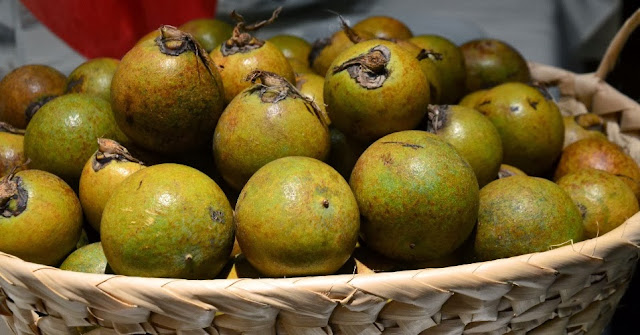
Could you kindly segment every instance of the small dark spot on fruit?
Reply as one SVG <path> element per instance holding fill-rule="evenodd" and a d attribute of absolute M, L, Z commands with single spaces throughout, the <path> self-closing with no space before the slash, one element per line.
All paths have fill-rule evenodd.
<path fill-rule="evenodd" d="M 220 223 L 224 223 L 224 214 L 223 212 L 214 210 L 213 207 L 210 206 L 209 208 L 209 212 L 211 217 L 214 222 Z"/>
<path fill-rule="evenodd" d="M 479 104 L 477 105 L 480 106 L 486 105 L 491 103 L 491 100 L 485 100 L 483 101 Z"/>
<path fill-rule="evenodd" d="M 398 144 L 404 147 L 408 147 L 413 149 L 424 148 L 423 146 L 417 144 L 413 144 L 404 142 L 391 141 L 387 141 L 385 142 L 380 142 L 383 144 Z"/>
<path fill-rule="evenodd" d="M 410 249 L 414 249 L 416 245 L 413 243 L 412 243 L 409 245 Z"/>
<path fill-rule="evenodd" d="M 534 101 L 528 100 L 529 105 L 535 110 L 537 110 L 537 106 L 539 103 L 538 101 Z"/>
<path fill-rule="evenodd" d="M 125 121 L 129 124 L 133 124 L 133 116 L 131 114 L 127 114 L 125 118 Z"/>
<path fill-rule="evenodd" d="M 187 254 L 186 256 L 185 254 L 185 261 L 187 262 L 191 262 L 193 260 L 193 256 L 191 254 Z"/>
<path fill-rule="evenodd" d="M 520 111 L 520 106 L 518 105 L 511 105 L 510 107 L 510 111 L 512 112 L 516 112 Z"/>
<path fill-rule="evenodd" d="M 587 208 L 584 204 L 578 203 L 577 206 L 580 212 L 582 219 L 584 220 L 587 214 Z"/>
<path fill-rule="evenodd" d="M 139 184 L 136 190 L 139 190 L 140 189 L 143 182 L 143 181 L 142 179 L 139 183 Z"/>
<path fill-rule="evenodd" d="M 328 208 L 329 206 L 329 201 L 326 199 L 325 198 L 322 202 L 322 204 L 324 208 Z"/>
<path fill-rule="evenodd" d="M 383 164 L 386 166 L 392 165 L 393 163 L 393 159 L 389 153 L 386 153 L 382 156 Z"/>

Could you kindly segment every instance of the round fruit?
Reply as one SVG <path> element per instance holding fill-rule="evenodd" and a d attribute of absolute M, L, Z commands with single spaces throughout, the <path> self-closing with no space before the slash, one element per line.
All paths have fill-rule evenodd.
<path fill-rule="evenodd" d="M 100 242 L 95 242 L 84 246 L 74 251 L 64 260 L 60 266 L 60 269 L 70 271 L 99 274 L 106 274 L 108 265 L 107 260 Z"/>
<path fill-rule="evenodd" d="M 501 137 L 497 130 L 487 118 L 474 109 L 462 106 L 452 105 L 445 105 L 439 106 L 431 105 L 427 114 L 427 125 L 426 130 L 439 136 L 452 145 L 458 152 L 472 167 L 477 179 L 480 188 L 497 178 L 499 170 L 503 157 Z"/>
<path fill-rule="evenodd" d="M 105 205 L 100 230 L 103 248 L 109 264 L 116 274 L 149 277 L 170 277 L 190 279 L 203 279 L 216 277 L 227 261 L 233 246 L 234 234 L 233 211 L 223 192 L 213 180 L 197 170 L 183 165 L 175 164 L 159 164 L 138 171 L 121 182 Z"/>
<path fill-rule="evenodd" d="M 24 143 L 24 131 L 15 128 L 4 122 L 0 122 L 0 177 L 3 177 L 7 175 L 14 169 L 21 168 L 25 164 Z"/>
<path fill-rule="evenodd" d="M 308 61 L 309 54 L 311 50 L 311 45 L 304 39 L 300 37 L 292 35 L 277 35 L 272 37 L 267 40 L 277 47 L 283 54 L 287 59 L 295 59 L 302 62 L 307 63 Z"/>
<path fill-rule="evenodd" d="M 472 108 L 476 108 L 476 107 L 480 102 L 482 98 L 488 91 L 488 89 L 484 89 L 480 90 L 477 90 L 470 93 L 466 95 L 462 98 L 458 104 L 459 105 Z"/>
<path fill-rule="evenodd" d="M 48 101 L 57 96 L 63 94 L 66 86 L 66 77 L 61 73 L 52 67 L 44 65 L 25 65 L 15 69 L 6 75 L 0 82 L 0 121 L 6 122 L 15 127 L 24 129 L 30 120 L 40 107 Z"/>
<path fill-rule="evenodd" d="M 520 82 L 527 83 L 531 81 L 531 75 L 526 61 L 518 50 L 503 41 L 492 39 L 480 39 L 467 42 L 459 47 L 464 56 L 466 73 L 466 87 L 468 92 L 489 88 L 507 82 Z"/>
<path fill-rule="evenodd" d="M 555 106 L 553 100 L 547 100 L 543 94 L 535 88 L 521 83 L 505 83 L 490 89 L 480 100 L 476 109 L 489 118 L 500 134 L 502 140 L 504 156 L 504 163 L 512 165 L 531 175 L 540 175 L 548 171 L 561 153 L 564 139 L 564 126 L 560 112 Z"/>
<path fill-rule="evenodd" d="M 27 170 L 5 176 L 0 182 L 0 251 L 14 255 L 26 261 L 47 265 L 56 266 L 75 248 L 81 234 L 82 226 L 82 211 L 80 203 L 73 190 L 60 178 L 50 173 L 39 170 Z"/>
<path fill-rule="evenodd" d="M 513 166 L 506 164 L 501 164 L 500 167 L 498 174 L 498 178 L 500 179 L 509 177 L 517 175 L 525 176 L 528 175 L 521 170 Z"/>
<path fill-rule="evenodd" d="M 318 75 L 310 67 L 307 61 L 302 61 L 295 59 L 290 58 L 288 60 L 293 70 L 295 75 L 302 74 L 310 73 Z"/>
<path fill-rule="evenodd" d="M 420 35 L 409 38 L 409 41 L 417 46 L 430 52 L 439 54 L 440 56 L 438 61 L 433 62 L 441 75 L 440 76 L 442 91 L 440 99 L 440 103 L 451 104 L 455 104 L 466 91 L 465 83 L 466 77 L 464 58 L 461 50 L 451 41 L 441 36 L 435 35 Z"/>
<path fill-rule="evenodd" d="M 420 48 L 411 42 L 404 40 L 396 40 L 395 43 L 402 47 L 412 55 L 415 55 L 417 60 L 418 60 L 421 68 L 427 79 L 430 92 L 429 93 L 431 103 L 439 103 L 441 98 L 442 89 L 442 83 L 441 73 L 436 64 L 442 60 L 441 55 Z"/>
<path fill-rule="evenodd" d="M 189 21 L 178 27 L 178 30 L 191 34 L 200 45 L 206 52 L 210 52 L 217 46 L 221 44 L 226 40 L 230 38 L 232 33 L 233 27 L 228 23 L 215 19 L 209 19 L 204 18 L 200 19 L 196 19 Z"/>
<path fill-rule="evenodd" d="M 370 16 L 358 22 L 353 28 L 358 31 L 362 31 L 371 34 L 374 38 L 385 39 L 394 39 L 403 40 L 410 39 L 413 35 L 409 27 L 408 27 L 402 22 L 394 18 L 387 16 Z"/>
<path fill-rule="evenodd" d="M 128 150 L 115 141 L 107 139 L 99 138 L 98 141 L 99 148 L 89 159 L 85 165 L 82 172 L 79 183 L 79 198 L 86 218 L 88 222 L 96 231 L 100 232 L 100 223 L 105 204 L 111 195 L 116 186 L 120 184 L 123 180 L 133 173 L 145 167 L 140 161 L 130 155 Z"/>
<path fill-rule="evenodd" d="M 222 114 L 214 133 L 213 144 L 213 152 L 216 164 L 223 178 L 234 188 L 240 190 L 253 174 L 266 163 L 285 156 L 305 156 L 323 160 L 328 154 L 330 146 L 329 132 L 321 112 L 317 105 L 299 93 L 294 86 L 275 74 L 262 71 L 254 71 L 251 76 L 251 81 L 261 80 L 262 84 L 256 84 L 235 97 Z"/>
<path fill-rule="evenodd" d="M 565 148 L 569 145 L 581 139 L 594 137 L 598 137 L 602 139 L 607 139 L 603 132 L 604 126 L 604 120 L 596 114 L 588 113 L 572 116 L 567 116 L 563 117 L 565 132 L 563 148 Z"/>
<path fill-rule="evenodd" d="M 582 169 L 566 175 L 559 179 L 557 183 L 563 190 L 567 192 L 577 206 L 582 214 L 585 238 L 591 238 L 603 235 L 617 227 L 640 210 L 638 202 L 631 188 L 619 178 L 608 172 L 595 169 Z"/>
<path fill-rule="evenodd" d="M 581 169 L 592 168 L 606 171 L 619 177 L 631 188 L 638 199 L 640 199 L 640 168 L 636 162 L 619 147 L 615 144 L 605 139 L 599 138 L 586 138 L 578 141 L 566 147 L 563 151 L 555 171 L 554 179 L 557 181 L 562 177 L 570 173 L 575 172 Z"/>
<path fill-rule="evenodd" d="M 224 107 L 221 79 L 217 70 L 205 51 L 195 42 L 191 36 L 169 26 L 161 26 L 159 37 L 138 43 L 123 57 L 112 80 L 111 93 L 113 112 L 118 125 L 127 136 L 137 145 L 148 150 L 166 154 L 186 151 L 206 144 Z"/>
<path fill-rule="evenodd" d="M 478 184 L 472 168 L 452 146 L 437 136 L 423 131 L 410 130 L 394 133 L 381 138 L 368 147 L 358 160 L 351 175 L 350 184 L 358 203 L 361 215 L 361 234 L 368 247 L 390 258 L 412 263 L 436 259 L 451 253 L 462 244 L 470 234 L 476 222 L 478 206 Z"/>
<path fill-rule="evenodd" d="M 480 204 L 478 214 L 478 221 L 474 244 L 474 254 L 477 260 L 490 260 L 515 256 L 529 253 L 546 251 L 553 247 L 570 241 L 579 243 L 583 238 L 583 227 L 580 212 L 567 193 L 554 183 L 545 179 L 526 176 L 514 176 L 493 181 L 480 190 Z"/>
<path fill-rule="evenodd" d="M 327 111 L 332 123 L 336 128 L 362 142 L 370 142 L 392 132 L 416 128 L 423 116 L 430 101 L 428 81 L 415 57 L 393 42 L 381 40 L 369 40 L 357 44 L 346 50 L 335 59 L 325 79 L 324 92 L 324 101 L 327 105 Z"/>
<path fill-rule="evenodd" d="M 104 137 L 120 139 L 120 132 L 114 120 L 109 103 L 103 99 L 86 94 L 70 93 L 54 99 L 42 107 L 29 124 L 26 130 L 24 138 L 24 146 L 25 154 L 31 161 L 30 168 L 48 171 L 62 178 L 71 185 L 77 186 L 82 170 L 87 160 L 98 149 L 97 138 Z"/>
<path fill-rule="evenodd" d="M 356 245 L 359 228 L 359 216 L 358 207 L 348 184 L 335 170 L 318 160 L 306 157 L 285 157 L 268 163 L 255 173 L 247 183 L 240 194 L 235 210 L 238 242 L 246 258 L 257 270 L 266 275 L 275 277 L 309 275 L 324 275 L 334 273 L 348 260 Z"/>
<path fill-rule="evenodd" d="M 243 18 L 234 12 L 232 14 L 237 23 L 233 30 L 233 36 L 211 52 L 211 58 L 218 66 L 223 83 L 225 104 L 229 104 L 234 97 L 253 84 L 245 80 L 252 71 L 259 70 L 275 73 L 292 83 L 295 83 L 295 75 L 292 68 L 287 59 L 275 45 L 268 41 L 264 41 L 251 36 L 249 32 L 254 31 L 274 21 L 282 8 L 277 8 L 269 20 L 250 25 L 246 25 Z"/>
<path fill-rule="evenodd" d="M 102 98 L 110 102 L 110 89 L 113 76 L 120 61 L 112 58 L 96 58 L 87 61 L 79 66 L 70 73 L 67 79 L 66 92 L 91 94 Z"/>

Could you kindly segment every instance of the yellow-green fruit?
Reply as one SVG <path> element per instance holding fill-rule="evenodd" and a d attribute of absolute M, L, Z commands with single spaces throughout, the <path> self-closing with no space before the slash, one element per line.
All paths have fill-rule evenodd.
<path fill-rule="evenodd" d="M 451 41 L 441 36 L 435 35 L 419 35 L 409 39 L 410 42 L 425 50 L 436 53 L 440 55 L 440 59 L 433 62 L 439 70 L 442 88 L 442 93 L 440 99 L 440 103 L 449 104 L 455 104 L 465 94 L 466 90 L 465 84 L 466 76 L 464 57 L 458 46 Z"/>
<path fill-rule="evenodd" d="M 264 40 L 264 44 L 256 48 L 249 49 L 245 52 L 228 53 L 223 51 L 224 44 L 214 49 L 210 54 L 212 59 L 217 66 L 223 83 L 225 104 L 229 104 L 233 98 L 245 89 L 251 87 L 252 83 L 246 80 L 248 75 L 255 70 L 260 70 L 275 73 L 283 77 L 291 83 L 295 83 L 295 75 L 293 69 L 287 59 L 279 49 L 272 43 Z"/>
<path fill-rule="evenodd" d="M 323 160 L 327 157 L 330 146 L 329 132 L 320 111 L 314 112 L 313 106 L 287 87 L 274 87 L 262 92 L 263 86 L 255 85 L 236 96 L 226 108 L 221 117 L 215 130 L 213 140 L 213 153 L 216 165 L 224 180 L 235 189 L 240 190 L 250 177 L 262 166 L 278 158 L 289 156 L 305 156 Z M 280 100 L 281 94 L 285 97 Z"/>
<path fill-rule="evenodd" d="M 276 35 L 272 37 L 267 40 L 276 46 L 283 54 L 287 59 L 295 59 L 302 62 L 307 63 L 308 61 L 309 54 L 311 50 L 311 46 L 309 42 L 302 38 L 297 36 L 284 34 L 282 35 Z"/>
<path fill-rule="evenodd" d="M 44 105 L 35 115 L 27 127 L 24 138 L 24 146 L 25 154 L 31 161 L 30 168 L 43 170 L 53 173 L 62 178 L 72 186 L 77 186 L 83 168 L 86 162 L 98 148 L 97 138 L 104 137 L 120 140 L 118 134 L 121 134 L 114 119 L 109 102 L 99 97 L 77 93 L 70 93 L 56 98 Z"/>
<path fill-rule="evenodd" d="M 26 261 L 47 265 L 56 266 L 74 249 L 81 234 L 82 226 L 82 209 L 80 203 L 73 190 L 60 178 L 50 173 L 39 170 L 25 170 L 17 173 L 12 178 L 6 177 L 0 182 L 0 235 L 0 251 L 14 255 Z"/>
<path fill-rule="evenodd" d="M 554 183 L 545 179 L 526 176 L 513 176 L 508 178 L 500 179 L 492 182 L 480 190 L 480 205 L 478 213 L 478 221 L 474 243 L 474 254 L 477 260 L 490 260 L 515 256 L 529 253 L 546 251 L 555 246 L 565 243 L 582 241 L 583 237 L 582 217 L 577 207 L 567 193 Z"/>
<path fill-rule="evenodd" d="M 368 247 L 387 257 L 404 262 L 415 263 L 440 258 L 451 253 L 463 243 L 470 234 L 476 222 L 478 207 L 478 182 L 471 167 L 455 148 L 436 135 L 422 131 L 411 130 L 393 133 L 381 138 L 368 147 L 358 160 L 351 175 L 350 184 L 358 203 L 361 215 L 361 234 Z"/>
<path fill-rule="evenodd" d="M 585 238 L 591 238 L 605 234 L 622 224 L 630 217 L 640 210 L 637 200 L 632 189 L 619 178 L 608 172 L 595 169 L 582 169 L 566 175 L 558 180 L 557 184 L 568 193 L 581 212 L 583 219 Z"/>
<path fill-rule="evenodd" d="M 110 89 L 113 76 L 119 63 L 119 59 L 107 58 L 95 58 L 85 62 L 73 70 L 69 75 L 67 79 L 66 92 L 91 94 L 110 101 Z"/>
<path fill-rule="evenodd" d="M 316 74 L 309 66 L 307 61 L 301 61 L 297 59 L 294 59 L 290 58 L 288 60 L 293 70 L 296 75 L 309 73 Z"/>
<path fill-rule="evenodd" d="M 475 108 L 480 101 L 480 100 L 488 90 L 486 89 L 482 89 L 484 90 L 479 90 L 469 93 L 462 98 L 458 104 L 459 105 L 472 108 Z"/>
<path fill-rule="evenodd" d="M 331 37 L 315 41 L 312 45 L 312 49 L 310 53 L 308 62 L 313 70 L 318 74 L 324 77 L 326 74 L 335 58 L 348 48 L 354 45 L 343 29 L 334 33 Z M 361 38 L 365 40 L 373 38 L 373 35 L 363 32 L 358 31 L 357 33 Z"/>
<path fill-rule="evenodd" d="M 318 160 L 306 157 L 286 157 L 271 162 L 263 167 L 254 174 L 242 190 L 235 209 L 238 241 L 245 257 L 258 270 L 265 275 L 274 277 L 310 275 L 327 275 L 335 272 L 348 260 L 356 245 L 359 228 L 359 213 L 356 201 L 347 183 L 335 170 Z"/>
<path fill-rule="evenodd" d="M 194 19 L 189 21 L 178 27 L 179 30 L 191 34 L 196 40 L 205 50 L 207 52 L 211 52 L 214 48 L 222 43 L 226 40 L 231 37 L 233 28 L 230 24 L 216 19 L 209 19 L 204 18 L 200 19 Z"/>
<path fill-rule="evenodd" d="M 24 136 L 21 131 L 12 127 L 4 122 L 0 122 L 0 177 L 7 175 L 15 168 L 22 166 L 25 162 L 24 145 Z"/>
<path fill-rule="evenodd" d="M 563 117 L 565 132 L 563 148 L 565 148 L 571 144 L 582 139 L 596 137 L 606 140 L 606 136 L 603 132 L 604 126 L 604 120 L 595 114 L 588 113 L 572 116 L 567 116 Z"/>
<path fill-rule="evenodd" d="M 145 167 L 138 162 L 131 161 L 120 155 L 116 155 L 106 154 L 98 150 L 87 162 L 84 167 L 80 178 L 79 187 L 79 198 L 86 218 L 88 222 L 96 231 L 100 232 L 100 223 L 105 204 L 114 190 L 126 177 Z"/>
<path fill-rule="evenodd" d="M 107 273 L 107 267 L 108 265 L 107 260 L 100 242 L 94 242 L 94 243 L 86 245 L 74 251 L 64 260 L 60 266 L 60 269 L 65 270 L 79 272 L 99 274 L 103 274 Z"/>
<path fill-rule="evenodd" d="M 439 136 L 455 147 L 458 152 L 472 167 L 477 179 L 480 188 L 497 178 L 499 169 L 503 158 L 502 142 L 498 131 L 488 119 L 476 110 L 468 107 L 453 105 L 432 106 L 429 109 L 426 130 Z"/>
<path fill-rule="evenodd" d="M 425 75 L 427 79 L 430 91 L 430 99 L 432 104 L 440 103 L 443 86 L 442 85 L 442 73 L 435 63 L 440 62 L 434 55 L 419 47 L 415 44 L 407 40 L 395 40 L 394 42 L 403 48 L 412 55 L 416 56 L 420 64 L 421 69 Z"/>
<path fill-rule="evenodd" d="M 498 178 L 500 179 L 509 177 L 517 175 L 525 176 L 528 175 L 521 170 L 513 166 L 506 164 L 501 164 L 500 167 L 498 174 Z"/>
<path fill-rule="evenodd" d="M 529 175 L 541 175 L 552 169 L 554 163 L 561 153 L 564 139 L 564 125 L 561 114 L 553 101 L 547 99 L 538 89 L 523 83 L 512 82 L 499 85 L 489 90 L 479 101 L 475 108 L 487 117 L 494 125 L 500 134 L 502 140 L 504 157 L 504 163 L 515 166 Z"/>
<path fill-rule="evenodd" d="M 412 37 L 413 35 L 409 27 L 399 20 L 388 16 L 370 16 L 354 24 L 353 30 L 362 31 L 371 34 L 373 37 L 381 39 L 391 39 L 406 40 Z"/>
<path fill-rule="evenodd" d="M 371 142 L 389 133 L 415 128 L 425 114 L 430 100 L 429 85 L 417 59 L 395 43 L 383 40 L 368 40 L 357 44 L 344 51 L 333 62 L 325 78 L 324 93 L 324 101 L 327 105 L 327 111 L 333 125 L 342 132 L 362 142 Z"/>
<path fill-rule="evenodd" d="M 149 277 L 169 277 L 191 279 L 201 279 L 214 278 L 226 263 L 232 249 L 234 237 L 233 211 L 223 192 L 214 181 L 198 170 L 183 165 L 167 163 L 151 166 L 138 171 L 127 178 L 118 185 L 105 206 L 100 229 L 102 245 L 109 264 L 116 274 Z"/>

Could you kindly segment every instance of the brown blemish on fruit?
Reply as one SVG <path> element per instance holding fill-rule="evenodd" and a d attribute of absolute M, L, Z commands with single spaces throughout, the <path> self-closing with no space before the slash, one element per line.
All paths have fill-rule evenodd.
<path fill-rule="evenodd" d="M 410 249 L 413 249 L 417 246 L 413 243 L 409 244 Z"/>
<path fill-rule="evenodd" d="M 222 211 L 218 211 L 214 210 L 210 205 L 209 209 L 209 213 L 213 221 L 217 223 L 223 223 L 225 222 L 224 218 L 224 214 Z"/>
<path fill-rule="evenodd" d="M 42 98 L 28 105 L 26 109 L 25 110 L 25 115 L 27 122 L 29 122 L 35 114 L 43 105 L 57 97 L 57 95 L 50 95 Z"/>
<path fill-rule="evenodd" d="M 15 177 L 17 167 L 14 167 L 10 174 L 4 177 L 0 182 L 0 216 L 7 218 L 14 217 L 19 215 L 26 210 L 28 199 L 28 193 L 24 188 L 22 181 L 20 177 Z"/>
<path fill-rule="evenodd" d="M 435 51 L 425 49 L 421 49 L 421 50 L 417 56 L 417 60 L 420 61 L 424 59 L 428 59 L 440 61 L 444 58 L 443 57 L 441 53 L 433 52 Z"/>
<path fill-rule="evenodd" d="M 329 206 L 329 201 L 326 199 L 325 198 L 322 202 L 322 204 L 324 208 L 328 208 Z"/>
<path fill-rule="evenodd" d="M 383 164 L 386 166 L 392 165 L 393 163 L 393 158 L 390 153 L 386 153 L 382 155 Z"/>
<path fill-rule="evenodd" d="M 140 181 L 137 188 L 136 187 L 136 191 L 140 189 L 142 185 L 143 181 L 144 180 L 140 180 Z"/>
<path fill-rule="evenodd" d="M 537 110 L 537 106 L 539 103 L 538 101 L 534 101 L 527 99 L 528 104 L 535 110 Z"/>
<path fill-rule="evenodd" d="M 387 68 L 391 55 L 390 51 L 385 45 L 377 45 L 371 49 L 366 53 L 353 58 L 333 68 L 333 74 L 346 70 L 353 79 L 364 88 L 369 89 L 381 88 L 391 72 Z"/>
<path fill-rule="evenodd" d="M 68 85 L 67 86 L 67 92 L 74 92 L 74 88 L 77 86 L 81 85 L 84 81 L 84 76 L 81 76 L 76 79 L 69 81 Z"/>
<path fill-rule="evenodd" d="M 478 103 L 478 106 L 483 106 L 489 104 L 491 104 L 491 100 L 486 100 L 482 101 L 479 105 Z"/>
<path fill-rule="evenodd" d="M 387 141 L 383 142 L 380 143 L 384 144 L 396 144 L 400 145 L 404 147 L 408 147 L 414 149 L 424 148 L 423 146 L 415 144 L 405 143 L 407 142 L 390 141 Z"/>
<path fill-rule="evenodd" d="M 257 30 L 266 25 L 273 23 L 278 16 L 282 9 L 282 7 L 277 7 L 270 18 L 247 26 L 244 17 L 234 10 L 230 14 L 233 20 L 237 22 L 233 30 L 231 38 L 223 43 L 220 50 L 224 57 L 238 53 L 245 53 L 261 47 L 265 42 L 252 36 L 249 32 Z"/>
<path fill-rule="evenodd" d="M 587 208 L 584 204 L 580 203 L 578 203 L 577 206 L 580 212 L 582 219 L 584 220 L 587 214 Z"/>
<path fill-rule="evenodd" d="M 516 112 L 520 111 L 520 105 L 510 105 L 510 111 L 512 112 Z"/>

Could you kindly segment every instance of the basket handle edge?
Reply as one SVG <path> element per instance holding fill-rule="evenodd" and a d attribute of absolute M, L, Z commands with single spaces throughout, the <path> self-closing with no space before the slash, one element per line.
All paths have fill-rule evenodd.
<path fill-rule="evenodd" d="M 604 80 L 609 73 L 614 67 L 619 55 L 631 34 L 640 24 L 640 9 L 637 9 L 625 22 L 616 34 L 610 43 L 595 73 L 596 77 Z"/>

